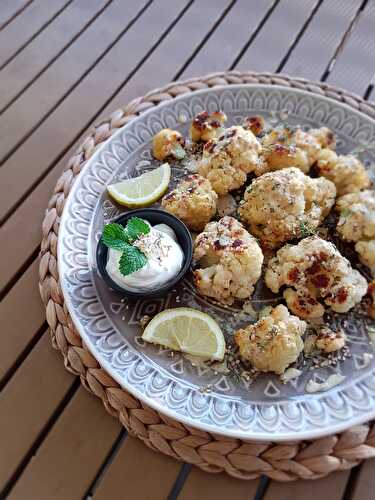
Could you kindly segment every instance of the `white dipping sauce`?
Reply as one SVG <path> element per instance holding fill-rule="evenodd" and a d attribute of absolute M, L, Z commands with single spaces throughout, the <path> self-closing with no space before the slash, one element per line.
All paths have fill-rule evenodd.
<path fill-rule="evenodd" d="M 158 289 L 176 276 L 182 268 L 184 258 L 184 254 L 177 240 L 175 233 L 172 228 L 165 224 L 158 224 L 151 228 L 150 232 L 137 240 L 133 245 L 138 247 L 147 257 L 147 262 L 144 267 L 126 276 L 122 275 L 119 269 L 119 261 L 123 252 L 113 249 L 108 249 L 108 260 L 106 265 L 106 269 L 108 274 L 116 284 L 126 290 L 133 291 L 149 291 Z"/>

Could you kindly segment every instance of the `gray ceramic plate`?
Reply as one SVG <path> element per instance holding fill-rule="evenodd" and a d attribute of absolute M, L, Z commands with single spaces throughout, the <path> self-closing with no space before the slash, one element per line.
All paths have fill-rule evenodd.
<path fill-rule="evenodd" d="M 281 441 L 315 437 L 335 432 L 375 417 L 375 363 L 363 354 L 374 352 L 367 335 L 369 320 L 363 315 L 354 312 L 345 317 L 352 357 L 336 368 L 324 368 L 312 371 L 307 370 L 298 378 L 284 385 L 273 375 L 263 375 L 253 382 L 237 381 L 228 376 L 194 366 L 178 354 L 172 357 L 168 351 L 144 344 L 140 338 L 139 320 L 146 314 L 151 316 L 166 308 L 184 305 L 201 309 L 216 317 L 227 336 L 240 324 L 236 308 L 225 310 L 197 296 L 188 276 L 176 291 L 161 299 L 128 303 L 107 287 L 97 272 L 95 261 L 96 246 L 103 225 L 119 214 L 120 210 L 106 196 L 106 185 L 138 174 L 154 166 L 150 153 L 151 138 L 164 126 L 187 132 L 189 122 L 199 111 L 222 109 L 228 114 L 230 124 L 237 123 L 250 114 L 261 114 L 274 123 L 287 118 L 289 124 L 300 124 L 304 127 L 327 125 L 338 135 L 338 151 L 347 153 L 362 144 L 373 144 L 375 140 L 375 125 L 373 120 L 350 108 L 327 98 L 288 88 L 263 85 L 234 85 L 201 91 L 174 99 L 146 112 L 116 133 L 90 159 L 75 183 L 68 198 L 61 222 L 58 245 L 60 278 L 66 303 L 77 328 L 85 343 L 104 368 L 127 390 L 152 407 L 184 423 L 206 430 L 244 439 Z M 337 372 L 346 377 L 341 384 L 327 391 L 310 395 L 305 393 L 306 383 L 312 379 L 318 382 Z M 255 309 L 273 302 L 260 283 L 255 293 L 253 303 Z M 375 164 L 373 153 L 367 152 L 362 158 L 366 165 Z M 181 168 L 174 166 L 173 171 L 175 179 L 184 174 Z M 208 384 L 212 384 L 212 393 L 204 394 L 201 389 Z"/>

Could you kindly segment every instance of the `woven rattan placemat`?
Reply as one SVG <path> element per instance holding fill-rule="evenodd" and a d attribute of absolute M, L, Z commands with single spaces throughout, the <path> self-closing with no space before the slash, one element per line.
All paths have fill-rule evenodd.
<path fill-rule="evenodd" d="M 59 179 L 48 205 L 42 227 L 43 235 L 41 246 L 39 277 L 40 292 L 46 308 L 46 316 L 50 329 L 53 346 L 62 352 L 65 368 L 79 376 L 84 387 L 102 400 L 106 410 L 123 424 L 129 433 L 139 438 L 150 448 L 178 459 L 195 465 L 208 472 L 226 472 L 232 476 L 243 479 L 253 479 L 263 474 L 275 480 L 288 481 L 300 478 L 315 479 L 326 475 L 333 471 L 351 468 L 364 459 L 375 457 L 375 422 L 354 427 L 342 433 L 312 441 L 304 441 L 276 444 L 270 442 L 258 443 L 246 442 L 200 431 L 168 418 L 148 407 L 120 387 L 101 367 L 86 347 L 75 329 L 64 301 L 60 286 L 57 265 L 57 243 L 60 220 L 65 202 L 75 178 L 96 149 L 118 129 L 146 110 L 179 95 L 214 86 L 244 83 L 265 83 L 297 88 L 313 93 L 327 96 L 375 118 L 375 106 L 351 94 L 323 83 L 315 83 L 282 75 L 231 72 L 213 74 L 181 82 L 173 83 L 135 99 L 122 109 L 115 111 L 108 119 L 97 125 L 79 147 Z"/>

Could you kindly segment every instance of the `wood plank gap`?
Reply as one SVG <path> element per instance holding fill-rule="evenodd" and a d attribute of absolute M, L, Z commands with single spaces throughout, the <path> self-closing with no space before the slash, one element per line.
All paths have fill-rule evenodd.
<path fill-rule="evenodd" d="M 280 63 L 276 71 L 277 73 L 281 72 L 288 59 L 297 45 L 314 16 L 323 2 L 323 0 L 318 0 L 318 1 L 312 10 L 309 17 L 307 19 L 303 25 L 301 29 L 297 34 L 295 38 L 287 52 Z"/>
<path fill-rule="evenodd" d="M 6 296 L 20 278 L 38 256 L 39 254 L 39 244 L 38 247 L 34 249 L 30 256 L 27 258 L 23 264 L 16 272 L 8 282 L 3 287 L 0 291 L 0 302 Z"/>
<path fill-rule="evenodd" d="M 105 458 L 87 491 L 83 497 L 84 500 L 91 500 L 95 491 L 101 482 L 108 468 L 114 459 L 128 435 L 126 429 L 122 428 L 120 432 L 108 454 Z"/>
<path fill-rule="evenodd" d="M 92 70 L 106 55 L 126 33 L 134 24 L 148 7 L 152 4 L 153 0 L 149 0 L 132 19 L 113 41 L 108 46 L 100 55 L 85 71 L 78 79 L 57 101 L 43 117 L 12 147 L 0 160 L 0 166 L 2 166 L 29 137 L 38 129 L 59 106 L 65 99 L 82 81 Z M 33 185 L 34 186 L 39 182 L 39 178 Z M 4 224 L 1 220 L 0 227 Z"/>
<path fill-rule="evenodd" d="M 265 476 L 261 476 L 260 478 L 258 487 L 253 500 L 263 500 L 264 497 L 267 491 L 268 487 L 270 483 L 270 479 L 269 478 Z"/>
<path fill-rule="evenodd" d="M 1 31 L 7 26 L 19 15 L 35 0 L 28 0 L 26 3 L 17 10 L 5 21 L 0 25 L 0 31 Z"/>
<path fill-rule="evenodd" d="M 274 0 L 273 4 L 270 7 L 248 40 L 240 51 L 231 65 L 229 70 L 234 70 L 237 65 L 251 44 L 257 36 L 260 31 L 277 6 L 280 0 Z"/>
<path fill-rule="evenodd" d="M 0 392 L 3 390 L 21 365 L 31 352 L 43 335 L 47 333 L 48 326 L 45 321 L 30 340 L 17 358 L 9 369 L 5 374 L 0 381 Z"/>
<path fill-rule="evenodd" d="M 98 10 L 92 18 L 82 27 L 80 31 L 73 36 L 71 40 L 60 49 L 34 77 L 8 102 L 0 110 L 0 116 L 27 90 L 30 86 L 34 84 L 37 79 L 62 55 L 96 20 L 106 9 L 114 0 L 108 0 L 106 4 Z"/>
<path fill-rule="evenodd" d="M 365 92 L 363 98 L 365 99 L 363 100 L 368 100 L 371 94 L 375 84 L 374 83 L 370 83 Z"/>
<path fill-rule="evenodd" d="M 231 10 L 235 4 L 237 0 L 232 0 L 231 2 L 223 12 L 222 14 L 205 36 L 180 69 L 173 78 L 173 80 L 179 79 L 181 74 L 182 74 L 192 61 L 202 48 L 224 19 Z"/>
<path fill-rule="evenodd" d="M 360 471 L 363 465 L 364 464 L 361 464 L 351 469 L 349 475 L 345 488 L 344 494 L 343 495 L 342 500 L 351 500 L 351 499 L 353 495 L 359 478 Z M 362 499 L 365 500 L 367 499 Z"/>
<path fill-rule="evenodd" d="M 0 67 L 0 72 L 5 67 L 23 50 L 45 29 L 68 7 L 74 0 L 67 0 L 69 1 L 65 4 L 43 25 L 27 40 L 13 53 L 4 62 Z"/>
<path fill-rule="evenodd" d="M 54 160 L 50 164 L 47 169 L 42 173 L 28 189 L 20 200 L 16 204 L 12 206 L 0 221 L 0 229 L 4 224 L 49 173 L 54 167 L 64 156 L 70 149 L 82 136 L 85 131 L 90 126 L 109 104 L 111 100 L 115 97 L 134 75 L 178 22 L 189 8 L 193 4 L 194 0 L 190 0 L 153 45 L 145 55 L 129 73 L 125 80 L 120 84 L 99 109 L 90 119 L 78 132 L 75 136 Z M 31 132 L 19 142 L 24 142 L 48 117 L 58 106 L 56 105 L 34 128 Z M 141 10 L 137 18 L 149 7 L 154 0 L 150 0 Z M 80 81 L 75 84 L 73 88 L 68 91 L 66 95 L 72 91 L 80 82 Z M 96 65 L 98 60 L 90 67 L 90 71 Z M 3 163 L 12 155 L 8 154 Z M 10 287 L 7 285 L 5 290 L 9 291 Z M 61 103 L 66 96 L 60 99 Z M 20 146 L 19 143 L 14 149 L 14 150 Z M 135 20 L 130 23 L 134 24 Z M 14 285 L 14 280 L 11 281 Z M 0 298 L 1 301 L 1 293 Z"/>
<path fill-rule="evenodd" d="M 185 482 L 189 475 L 192 468 L 192 464 L 184 463 L 181 467 L 180 471 L 177 477 L 175 482 L 172 487 L 170 492 L 167 498 L 167 500 L 177 500 L 180 493 L 185 483 Z"/>
<path fill-rule="evenodd" d="M 352 19 L 340 42 L 337 47 L 326 68 L 320 80 L 322 81 L 326 81 L 333 68 L 339 54 L 341 53 L 349 39 L 350 35 L 353 31 L 359 20 L 360 16 L 369 0 L 363 0 L 361 4 Z"/>
<path fill-rule="evenodd" d="M 53 427 L 62 412 L 69 403 L 72 398 L 77 391 L 81 384 L 79 378 L 77 377 L 70 387 L 62 400 L 56 408 L 29 450 L 22 460 L 13 474 L 0 493 L 0 499 L 5 498 L 12 490 L 18 479 L 21 475 Z"/>

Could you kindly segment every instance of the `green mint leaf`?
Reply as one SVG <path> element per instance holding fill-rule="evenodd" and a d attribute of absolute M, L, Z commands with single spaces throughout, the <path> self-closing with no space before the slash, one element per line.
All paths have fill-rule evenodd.
<path fill-rule="evenodd" d="M 147 258 L 138 248 L 128 244 L 127 243 L 123 250 L 123 253 L 120 259 L 119 264 L 119 269 L 122 275 L 126 276 L 133 273 L 137 271 L 145 266 L 147 262 Z"/>
<path fill-rule="evenodd" d="M 126 228 L 126 233 L 128 237 L 129 242 L 133 242 L 134 241 L 140 236 L 143 234 L 148 234 L 150 231 L 150 227 L 145 221 L 140 218 L 136 217 L 133 217 L 128 220 Z"/>
<path fill-rule="evenodd" d="M 118 250 L 123 250 L 129 242 L 126 232 L 123 226 L 119 224 L 115 223 L 105 224 L 102 235 L 102 241 L 107 247 L 112 248 Z"/>

